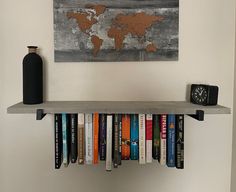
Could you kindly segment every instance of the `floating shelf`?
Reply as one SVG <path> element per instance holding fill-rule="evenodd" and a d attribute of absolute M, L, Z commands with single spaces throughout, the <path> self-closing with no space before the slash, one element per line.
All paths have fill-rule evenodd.
<path fill-rule="evenodd" d="M 18 114 L 35 113 L 37 116 L 36 120 L 41 120 L 46 114 L 65 113 L 95 113 L 93 112 L 112 114 L 116 113 L 123 114 L 141 114 L 139 113 L 148 114 L 185 114 L 190 116 L 198 120 L 203 121 L 204 119 L 204 114 L 230 114 L 230 108 L 218 105 L 214 106 L 203 106 L 197 105 L 184 101 L 48 101 L 41 104 L 33 105 L 26 105 L 21 102 L 9 107 L 6 111 L 10 114 Z"/>

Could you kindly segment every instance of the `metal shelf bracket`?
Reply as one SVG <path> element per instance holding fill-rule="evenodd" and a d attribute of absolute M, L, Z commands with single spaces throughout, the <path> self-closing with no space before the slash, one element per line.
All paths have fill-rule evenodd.
<path fill-rule="evenodd" d="M 204 111 L 202 110 L 196 110 L 196 114 L 189 114 L 189 116 L 199 121 L 204 121 Z"/>
<path fill-rule="evenodd" d="M 36 120 L 41 120 L 46 116 L 46 112 L 45 114 L 43 109 L 37 109 L 36 114 Z"/>

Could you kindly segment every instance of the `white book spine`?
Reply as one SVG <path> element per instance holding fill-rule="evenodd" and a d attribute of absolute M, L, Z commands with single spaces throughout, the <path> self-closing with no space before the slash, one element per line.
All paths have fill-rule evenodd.
<path fill-rule="evenodd" d="M 111 171 L 112 167 L 112 115 L 107 115 L 107 125 L 106 138 L 107 136 L 106 141 L 107 139 L 106 144 L 106 169 L 107 171 Z"/>
<path fill-rule="evenodd" d="M 144 164 L 146 163 L 145 156 L 145 114 L 139 114 L 139 164 Z"/>
<path fill-rule="evenodd" d="M 92 164 L 93 160 L 93 122 L 92 124 L 93 120 L 92 114 L 85 114 L 85 148 L 86 146 L 85 153 L 85 160 L 86 164 Z"/>
<path fill-rule="evenodd" d="M 146 162 L 148 163 L 152 163 L 152 114 L 147 114 L 146 117 L 146 123 L 147 121 L 146 128 Z"/>
<path fill-rule="evenodd" d="M 160 127 L 161 131 L 160 140 L 160 164 L 162 165 L 166 165 L 166 131 L 167 119 L 167 115 L 161 115 L 161 123 Z"/>

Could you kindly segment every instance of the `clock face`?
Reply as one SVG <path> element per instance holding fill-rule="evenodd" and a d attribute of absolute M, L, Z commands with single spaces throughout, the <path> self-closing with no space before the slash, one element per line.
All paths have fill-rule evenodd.
<path fill-rule="evenodd" d="M 192 97 L 193 101 L 197 104 L 205 104 L 207 99 L 207 88 L 204 86 L 196 86 L 192 91 Z"/>

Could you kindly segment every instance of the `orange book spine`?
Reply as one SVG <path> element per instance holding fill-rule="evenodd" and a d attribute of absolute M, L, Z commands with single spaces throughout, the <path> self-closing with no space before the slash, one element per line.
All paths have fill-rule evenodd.
<path fill-rule="evenodd" d="M 94 153 L 93 160 L 93 164 L 98 164 L 98 153 L 99 147 L 98 149 L 99 141 L 98 139 L 99 135 L 99 115 L 98 113 L 94 113 L 93 118 L 93 134 L 94 146 L 93 155 Z"/>
<path fill-rule="evenodd" d="M 130 115 L 122 115 L 122 160 L 129 160 L 130 158 Z"/>

